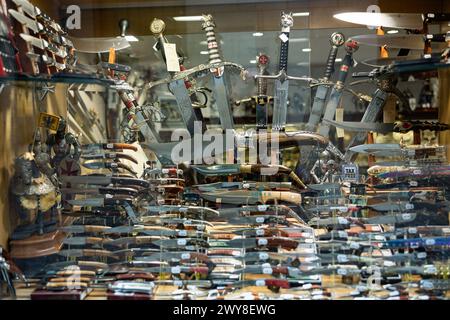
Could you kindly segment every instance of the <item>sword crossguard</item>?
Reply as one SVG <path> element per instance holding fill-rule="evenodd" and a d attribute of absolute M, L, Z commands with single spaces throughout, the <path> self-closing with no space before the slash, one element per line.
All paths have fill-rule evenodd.
<path fill-rule="evenodd" d="M 244 99 L 236 101 L 235 100 L 235 105 L 238 106 L 245 103 L 253 102 L 261 106 L 267 105 L 273 101 L 273 97 L 271 96 L 262 95 L 260 96 L 254 96 Z"/>

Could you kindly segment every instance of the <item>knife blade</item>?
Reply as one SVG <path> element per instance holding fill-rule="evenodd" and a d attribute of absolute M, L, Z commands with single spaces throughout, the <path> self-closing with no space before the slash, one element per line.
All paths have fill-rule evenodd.
<path fill-rule="evenodd" d="M 381 27 L 386 27 L 391 28 L 402 29 L 421 30 L 423 27 L 423 19 L 422 14 L 408 13 L 384 13 L 362 12 L 346 12 L 342 13 L 336 14 L 333 17 L 336 19 L 347 22 L 357 24 L 368 26 Z"/>
<path fill-rule="evenodd" d="M 131 47 L 130 43 L 124 37 L 112 38 L 105 37 L 95 38 L 80 38 L 69 36 L 68 39 L 72 42 L 75 49 L 80 52 L 89 53 L 105 53 L 109 52 L 112 47 L 117 51 L 123 50 Z"/>
<path fill-rule="evenodd" d="M 113 159 L 111 160 L 120 159 L 125 159 L 130 161 L 136 164 L 138 164 L 138 160 L 134 157 L 130 155 L 122 153 L 106 153 L 103 152 L 99 153 L 82 153 L 81 158 L 88 159 L 86 160 L 105 159 Z"/>
<path fill-rule="evenodd" d="M 132 186 L 137 186 L 145 188 L 149 188 L 151 184 L 147 181 L 140 179 L 124 177 L 119 177 L 100 175 L 83 175 L 81 176 L 61 176 L 61 181 L 64 183 L 79 184 L 98 185 L 107 186 L 111 184 L 117 185 Z"/>

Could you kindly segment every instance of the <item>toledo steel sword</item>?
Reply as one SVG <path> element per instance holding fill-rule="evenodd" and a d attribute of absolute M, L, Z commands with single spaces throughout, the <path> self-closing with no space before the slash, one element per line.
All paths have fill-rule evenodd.
<path fill-rule="evenodd" d="M 214 76 L 214 86 L 215 88 L 214 92 L 216 103 L 218 109 L 221 125 L 224 130 L 230 129 L 234 129 L 234 123 L 232 111 L 229 100 L 229 95 L 224 79 L 224 67 L 210 69 Z M 219 51 L 219 45 L 217 41 L 214 29 L 216 26 L 214 21 L 212 15 L 203 15 L 203 19 L 202 28 L 206 33 L 209 57 L 210 63 L 221 63 L 222 61 Z"/>
<path fill-rule="evenodd" d="M 195 121 L 201 121 L 204 129 L 206 129 L 206 125 L 203 123 L 203 119 L 200 109 L 193 109 L 192 102 L 188 89 L 191 85 L 190 81 L 185 83 L 184 79 L 179 79 L 169 83 L 169 87 L 176 99 L 179 110 L 187 129 L 192 137 L 194 134 L 194 125 Z M 157 39 L 156 49 L 161 52 L 164 61 L 167 65 L 167 54 L 165 50 L 165 44 L 169 44 L 163 33 L 165 29 L 165 24 L 163 20 L 155 18 L 150 25 L 150 29 Z M 181 64 L 179 68 L 182 68 Z"/>
<path fill-rule="evenodd" d="M 329 90 L 329 85 L 319 85 L 315 96 L 314 101 L 309 120 L 306 126 L 306 130 L 314 132 L 316 131 L 316 127 L 319 123 L 323 112 L 326 100 L 327 95 Z M 330 52 L 328 56 L 324 78 L 320 80 L 327 83 L 334 71 L 334 67 L 339 47 L 343 45 L 345 41 L 345 38 L 343 34 L 337 32 L 332 34 L 330 38 L 330 42 L 332 46 Z"/>

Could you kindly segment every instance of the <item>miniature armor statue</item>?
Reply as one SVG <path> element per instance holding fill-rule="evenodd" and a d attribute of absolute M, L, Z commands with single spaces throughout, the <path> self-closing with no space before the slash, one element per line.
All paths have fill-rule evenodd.
<path fill-rule="evenodd" d="M 77 138 L 74 134 L 66 132 L 67 130 L 67 124 L 65 119 L 60 116 L 60 123 L 56 134 L 52 134 L 48 136 L 47 143 L 48 146 L 53 149 L 54 155 L 51 161 L 52 166 L 57 169 L 59 175 L 60 173 L 59 167 L 61 163 L 66 157 L 70 155 L 72 159 L 78 161 L 81 153 L 80 149 L 80 145 Z M 74 150 L 72 154 L 72 146 Z"/>

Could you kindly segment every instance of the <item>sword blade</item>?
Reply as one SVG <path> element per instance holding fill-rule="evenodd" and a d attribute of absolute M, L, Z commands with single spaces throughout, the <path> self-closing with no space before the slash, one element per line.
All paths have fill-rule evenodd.
<path fill-rule="evenodd" d="M 228 90 L 226 86 L 224 76 L 219 77 L 214 77 L 214 94 L 221 124 L 222 128 L 225 130 L 230 129 L 230 130 L 234 129 L 234 125 L 233 112 L 231 106 L 230 106 Z"/>
<path fill-rule="evenodd" d="M 395 124 L 391 123 L 372 123 L 356 122 L 352 122 L 342 121 L 342 122 L 326 119 L 324 119 L 324 123 L 325 122 L 334 126 L 338 128 L 341 128 L 348 131 L 361 132 L 374 132 L 386 134 L 386 133 L 393 132 Z"/>
<path fill-rule="evenodd" d="M 289 85 L 289 81 L 287 80 L 283 82 L 276 80 L 275 83 L 275 91 L 274 102 L 273 115 L 272 128 L 275 130 L 281 130 L 285 127 L 286 123 L 287 115 L 287 105 Z"/>
<path fill-rule="evenodd" d="M 192 137 L 193 137 L 195 130 L 194 122 L 197 120 L 192 106 L 192 102 L 188 91 L 185 84 L 184 80 L 177 80 L 169 84 L 169 88 L 174 95 L 176 99 L 178 108 L 187 129 Z"/>
<path fill-rule="evenodd" d="M 104 206 L 104 199 L 102 198 L 97 198 L 99 199 L 93 198 L 89 199 L 82 199 L 72 200 L 68 200 L 68 203 L 75 206 L 85 206 L 100 207 Z"/>
<path fill-rule="evenodd" d="M 389 48 L 396 49 L 424 50 L 425 44 L 424 35 L 413 35 L 364 35 L 352 36 L 351 39 L 356 41 L 360 44 L 371 46 L 381 47 L 386 46 Z"/>

